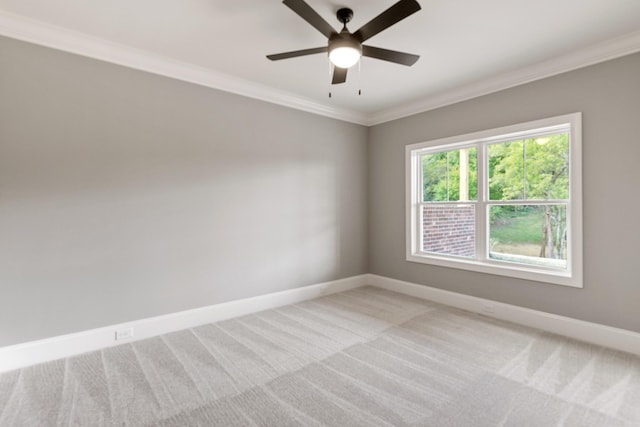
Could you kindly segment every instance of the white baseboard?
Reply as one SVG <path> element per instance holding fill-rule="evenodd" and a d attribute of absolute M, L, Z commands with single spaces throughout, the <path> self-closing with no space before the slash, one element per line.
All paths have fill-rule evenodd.
<path fill-rule="evenodd" d="M 457 308 L 473 312 L 554 333 L 590 343 L 640 355 L 640 333 L 553 314 L 453 292 L 376 275 L 369 274 L 367 281 L 369 285 L 440 303 Z"/>
<path fill-rule="evenodd" d="M 84 353 L 193 327 L 299 302 L 338 292 L 349 290 L 366 285 L 368 275 L 361 275 L 347 278 L 229 302 L 111 326 L 0 348 L 0 372 L 5 372 L 36 364 Z M 115 341 L 116 331 L 125 330 L 132 328 L 133 337 L 127 340 Z"/>
<path fill-rule="evenodd" d="M 116 325 L 0 348 L 0 373 L 24 367 L 135 341 L 163 334 L 236 317 L 307 300 L 368 285 L 436 302 L 469 311 L 566 336 L 583 341 L 635 354 L 640 355 L 640 333 L 548 313 L 485 299 L 371 274 L 366 274 L 329 282 L 263 295 Z M 115 341 L 115 332 L 133 327 L 133 338 L 125 341 Z"/>

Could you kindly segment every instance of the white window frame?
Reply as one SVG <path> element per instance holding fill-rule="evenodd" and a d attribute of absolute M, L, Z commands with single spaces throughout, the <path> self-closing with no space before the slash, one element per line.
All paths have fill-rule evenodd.
<path fill-rule="evenodd" d="M 583 288 L 582 241 L 582 186 L 581 113 L 573 113 L 565 115 L 419 143 L 406 146 L 405 160 L 406 180 L 406 261 L 422 263 L 568 286 Z M 488 192 L 487 146 L 492 143 L 510 141 L 563 131 L 569 129 L 569 197 L 567 202 L 567 269 L 559 269 L 500 261 L 488 258 L 489 251 L 487 214 L 489 207 L 499 201 L 489 201 Z M 476 204 L 476 258 L 472 259 L 449 255 L 423 252 L 421 244 L 422 234 L 421 214 L 422 180 L 421 154 L 446 151 L 476 146 L 478 158 L 478 191 L 477 200 L 460 202 L 458 204 Z M 521 204 L 550 204 L 555 200 L 535 201 L 524 200 L 512 203 Z M 508 204 L 513 202 L 500 200 L 499 204 Z"/>

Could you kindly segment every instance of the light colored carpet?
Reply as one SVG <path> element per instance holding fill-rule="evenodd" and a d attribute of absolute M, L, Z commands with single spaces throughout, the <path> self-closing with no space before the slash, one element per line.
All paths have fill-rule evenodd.
<path fill-rule="evenodd" d="M 379 289 L 366 287 L 302 303 L 35 366 L 0 375 L 0 425 L 5 426 L 301 426 L 382 426 L 386 425 L 465 426 L 640 426 L 640 358 Z"/>

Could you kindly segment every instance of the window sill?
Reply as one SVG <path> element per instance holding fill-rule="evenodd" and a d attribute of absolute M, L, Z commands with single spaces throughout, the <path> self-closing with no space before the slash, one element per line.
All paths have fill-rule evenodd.
<path fill-rule="evenodd" d="M 571 274 L 570 272 L 544 269 L 519 265 L 515 266 L 504 263 L 489 261 L 481 261 L 459 258 L 440 257 L 432 255 L 414 254 L 407 254 L 407 261 L 458 269 L 503 276 L 552 284 L 578 288 L 582 288 L 583 284 L 581 274 Z"/>

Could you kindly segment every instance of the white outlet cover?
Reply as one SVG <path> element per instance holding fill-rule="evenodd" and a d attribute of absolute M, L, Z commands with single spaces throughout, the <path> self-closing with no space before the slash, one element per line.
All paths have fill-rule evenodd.
<path fill-rule="evenodd" d="M 117 330 L 115 334 L 115 340 L 119 341 L 133 338 L 133 328 L 131 327 L 132 328 L 120 329 L 122 330 Z"/>

